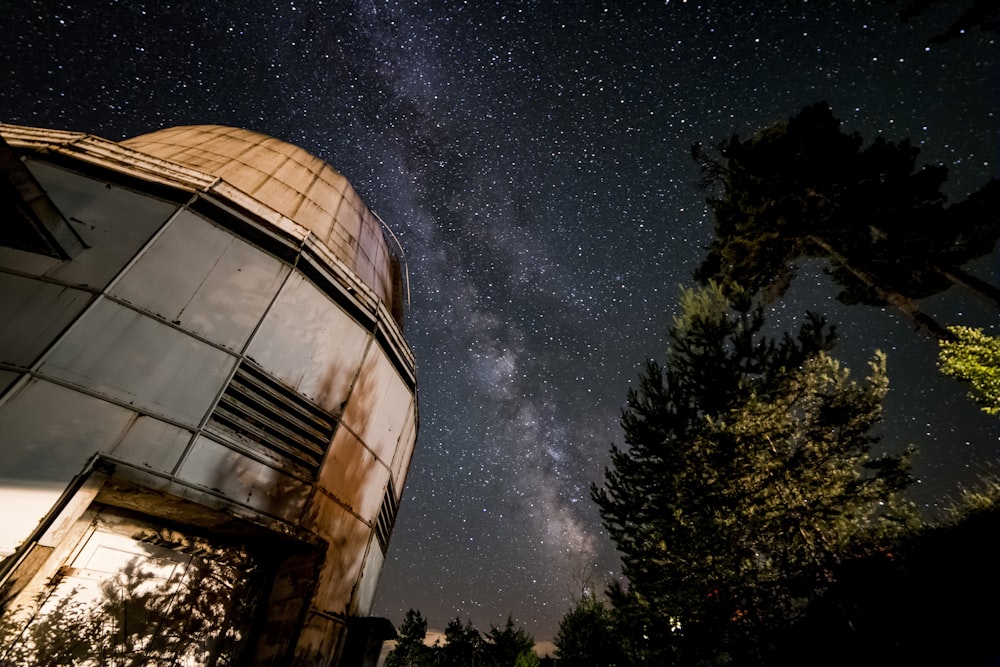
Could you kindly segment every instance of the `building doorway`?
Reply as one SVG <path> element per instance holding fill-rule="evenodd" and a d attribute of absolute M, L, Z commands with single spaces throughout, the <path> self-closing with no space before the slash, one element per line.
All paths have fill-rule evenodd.
<path fill-rule="evenodd" d="M 257 603 L 264 589 L 263 572 L 245 547 L 232 543 L 222 544 L 115 510 L 98 506 L 86 511 L 79 521 L 74 544 L 32 603 L 10 611 L 0 624 L 0 664 L 58 664 L 132 666 L 149 665 L 219 666 L 236 664 L 247 643 Z"/>

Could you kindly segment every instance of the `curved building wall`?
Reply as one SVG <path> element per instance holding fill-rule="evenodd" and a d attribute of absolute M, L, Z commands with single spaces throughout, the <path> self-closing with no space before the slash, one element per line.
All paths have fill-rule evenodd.
<path fill-rule="evenodd" d="M 0 125 L 20 164 L 6 168 L 8 185 L 34 179 L 62 218 L 46 224 L 67 226 L 82 242 L 75 250 L 40 252 L 32 245 L 31 213 L 6 216 L 13 230 L 0 241 L 0 503 L 23 508 L 19 522 L 0 534 L 4 591 L 23 608 L 33 600 L 65 595 L 69 584 L 52 584 L 56 572 L 86 570 L 81 553 L 139 554 L 148 560 L 165 548 L 194 573 L 192 543 L 200 541 L 227 552 L 247 554 L 239 567 L 220 555 L 213 562 L 245 573 L 254 611 L 225 633 L 243 638 L 239 649 L 255 664 L 327 664 L 343 653 L 352 620 L 368 614 L 415 442 L 418 422 L 413 358 L 399 328 L 400 264 L 389 251 L 376 220 L 339 174 L 329 182 L 367 225 L 351 254 L 299 214 L 307 199 L 284 211 L 272 208 L 281 198 L 250 191 L 237 170 L 161 153 L 152 160 L 136 152 L 152 145 L 138 138 L 128 148 L 90 137 Z M 240 156 L 262 174 L 270 163 L 246 153 L 289 145 L 233 130 L 239 139 L 216 151 Z M 314 159 L 286 184 L 307 192 L 334 171 Z M 283 157 L 300 163 L 305 152 L 294 148 Z M 7 187 L 4 207 L 20 206 Z M 163 537 L 167 527 L 182 537 Z M 200 132 L 184 128 L 191 141 Z"/>
<path fill-rule="evenodd" d="M 398 276 L 394 276 L 392 254 L 383 238 L 380 220 L 366 205 L 345 177 L 324 162 L 300 148 L 271 137 L 247 130 L 214 125 L 201 125 L 169 128 L 123 141 L 121 145 L 158 158 L 162 158 L 218 177 L 308 230 L 375 291 L 378 296 L 392 311 L 401 297 L 397 290 Z"/>

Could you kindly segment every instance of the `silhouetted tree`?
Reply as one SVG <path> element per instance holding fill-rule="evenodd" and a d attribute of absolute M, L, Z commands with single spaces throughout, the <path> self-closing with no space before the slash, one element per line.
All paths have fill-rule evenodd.
<path fill-rule="evenodd" d="M 489 664 L 495 667 L 538 667 L 538 658 L 534 651 L 534 639 L 522 628 L 516 627 L 512 619 L 509 615 L 502 629 L 491 625 L 491 629 L 486 635 L 486 656 Z"/>
<path fill-rule="evenodd" d="M 711 280 L 772 299 L 782 296 L 796 273 L 796 261 L 810 257 L 824 259 L 834 279 L 842 288 L 839 298 L 844 302 L 892 306 L 918 326 L 939 338 L 949 338 L 949 332 L 917 308 L 915 301 L 960 284 L 1000 309 L 1000 290 L 965 272 L 961 266 L 992 251 L 1000 234 L 1000 181 L 992 181 L 966 201 L 946 208 L 942 187 L 948 175 L 945 166 L 915 167 L 919 150 L 904 140 L 897 143 L 878 138 L 866 148 L 859 134 L 845 134 L 825 101 L 808 107 L 790 120 L 773 125 L 744 140 L 736 135 L 709 151 L 696 143 L 691 152 L 702 168 L 703 184 L 717 193 L 707 199 L 715 219 L 715 237 L 694 277 L 704 284 Z"/>
<path fill-rule="evenodd" d="M 445 644 L 438 649 L 440 656 L 439 664 L 445 667 L 477 667 L 484 664 L 484 641 L 478 629 L 474 627 L 470 621 L 463 625 L 460 619 L 456 618 L 449 622 L 445 629 Z"/>
<path fill-rule="evenodd" d="M 798 667 L 804 664 L 835 667 L 850 665 L 858 667 L 969 667 L 1000 664 L 1000 647 L 995 630 L 1000 624 L 1000 609 L 988 602 L 1000 596 L 1000 578 L 990 537 L 1000 529 L 1000 485 L 994 476 L 964 492 L 956 503 L 945 506 L 946 513 L 938 520 L 929 522 L 889 549 L 845 564 L 838 570 L 833 597 L 851 601 L 852 628 L 837 627 L 840 610 L 822 603 L 812 606 L 807 619 L 781 638 L 781 655 L 769 658 L 769 667 Z"/>
<path fill-rule="evenodd" d="M 432 649 L 424 644 L 427 630 L 427 622 L 418 610 L 409 609 L 406 613 L 403 621 L 398 630 L 399 637 L 395 648 L 386 658 L 386 667 L 426 667 L 432 664 Z"/>
<path fill-rule="evenodd" d="M 959 12 L 947 29 L 929 39 L 929 43 L 943 43 L 957 38 L 962 35 L 975 30 L 993 34 L 1000 32 L 1000 4 L 993 0 L 971 0 L 965 3 L 957 2 L 953 0 L 886 0 L 897 4 L 902 2 L 903 6 L 899 13 L 901 19 L 905 21 L 922 14 L 933 5 L 947 4 L 951 8 L 959 7 Z"/>
<path fill-rule="evenodd" d="M 557 656 L 560 664 L 566 667 L 609 667 L 613 665 L 624 665 L 624 659 L 620 649 L 611 608 L 594 594 L 590 593 L 582 596 L 562 618 L 554 642 L 558 650 Z"/>
<path fill-rule="evenodd" d="M 718 285 L 710 284 L 706 289 L 683 291 L 680 314 L 669 331 L 665 366 L 651 361 L 631 392 L 621 420 L 628 449 L 613 448 L 604 486 L 591 489 L 607 529 L 622 555 L 623 573 L 630 583 L 609 592 L 632 632 L 626 647 L 634 659 L 650 664 L 689 664 L 744 659 L 765 653 L 767 635 L 795 621 L 803 608 L 829 588 L 832 570 L 840 560 L 867 551 L 909 525 L 913 512 L 899 494 L 910 482 L 906 455 L 870 458 L 869 451 L 879 438 L 870 431 L 881 417 L 881 402 L 887 389 L 883 355 L 875 355 L 867 381 L 857 384 L 829 354 L 834 334 L 818 316 L 807 316 L 797 334 L 775 341 L 762 336 L 763 314 L 746 297 L 729 299 Z"/>

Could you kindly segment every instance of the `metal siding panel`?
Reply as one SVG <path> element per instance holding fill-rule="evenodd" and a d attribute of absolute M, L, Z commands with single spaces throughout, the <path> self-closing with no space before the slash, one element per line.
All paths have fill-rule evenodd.
<path fill-rule="evenodd" d="M 417 433 L 416 424 L 416 402 L 415 397 L 407 414 L 407 418 L 400 438 L 395 450 L 392 468 L 392 475 L 397 495 L 396 500 L 400 500 L 403 492 L 410 464 L 415 447 Z"/>
<path fill-rule="evenodd" d="M 38 371 L 90 389 L 190 426 L 196 426 L 206 413 L 231 372 L 235 358 L 158 321 L 107 300 L 100 300 L 56 346 Z"/>
<path fill-rule="evenodd" d="M 344 427 L 337 429 L 328 453 L 319 474 L 318 484 L 366 521 L 374 521 L 379 509 L 389 472 L 359 440 Z"/>
<path fill-rule="evenodd" d="M 177 473 L 179 478 L 223 494 L 234 501 L 260 511 L 291 521 L 296 521 L 301 513 L 309 496 L 310 486 L 291 477 L 267 465 L 205 437 L 199 437 Z"/>
<path fill-rule="evenodd" d="M 385 557 L 379 548 L 371 548 L 368 553 L 354 600 L 354 605 L 351 611 L 352 615 L 361 617 L 368 616 L 371 612 L 373 602 Z"/>
<path fill-rule="evenodd" d="M 19 276 L 0 273 L 0 360 L 27 368 L 83 310 L 93 297 L 91 293 Z"/>
<path fill-rule="evenodd" d="M 171 221 L 167 229 L 137 261 L 111 291 L 113 295 L 160 316 L 229 349 L 241 350 L 289 271 L 288 266 L 193 213 L 184 211 Z"/>
<path fill-rule="evenodd" d="M 332 545 L 327 552 L 318 589 L 313 599 L 316 607 L 330 613 L 339 614 L 347 613 L 351 606 L 354 587 L 360 576 L 365 554 L 372 534 L 371 528 L 351 514 L 332 499 L 324 494 L 317 494 L 309 509 L 304 523 L 326 539 Z"/>
<path fill-rule="evenodd" d="M 395 448 L 407 419 L 413 397 L 412 393 L 400 377 L 380 347 L 372 346 L 363 366 L 361 375 L 344 411 L 343 420 L 385 464 L 391 463 Z"/>
<path fill-rule="evenodd" d="M 31 163 L 30 167 L 51 198 L 88 247 L 70 261 L 61 262 L 46 274 L 67 283 L 103 288 L 132 258 L 176 209 L 175 205 L 42 163 Z"/>
<path fill-rule="evenodd" d="M 192 432 L 141 414 L 130 427 L 121 441 L 111 453 L 115 458 L 165 473 L 172 473 L 192 436 Z"/>
<path fill-rule="evenodd" d="M 66 483 L 81 470 L 85 462 L 96 452 L 107 452 L 115 446 L 135 416 L 133 411 L 56 384 L 33 378 L 17 393 L 0 406 L 0 476 L 8 480 L 56 481 Z"/>
<path fill-rule="evenodd" d="M 263 368 L 329 412 L 339 416 L 371 336 L 325 295 L 299 274 L 294 274 L 286 283 L 250 345 L 247 354 Z"/>

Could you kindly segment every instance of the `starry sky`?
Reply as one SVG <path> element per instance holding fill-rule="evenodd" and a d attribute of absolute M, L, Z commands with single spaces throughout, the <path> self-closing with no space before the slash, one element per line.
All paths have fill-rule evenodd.
<path fill-rule="evenodd" d="M 254 129 L 304 147 L 340 170 L 398 235 L 405 249 L 413 295 L 405 331 L 417 357 L 422 429 L 374 610 L 398 624 L 407 608 L 418 608 L 437 630 L 457 616 L 485 630 L 510 616 L 539 640 L 551 639 L 573 596 L 617 577 L 618 560 L 589 495 L 589 484 L 601 481 L 611 442 L 622 442 L 618 419 L 628 387 L 647 357 L 661 355 L 680 284 L 687 284 L 710 238 L 711 224 L 689 146 L 749 133 L 825 99 L 849 131 L 915 141 L 924 161 L 950 164 L 949 195 L 956 202 L 1000 172 L 1000 75 L 997 36 L 973 31 L 945 44 L 927 44 L 955 19 L 963 2 L 948 2 L 904 23 L 885 0 L 793 1 L 670 0 L 654 2 L 436 0 L 432 2 L 366 0 L 189 2 L 3 0 L 0 15 L 0 121 L 94 133 L 114 141 L 174 125 L 214 123 Z M 882 309 L 840 306 L 820 268 L 807 264 L 784 303 L 772 308 L 775 327 L 790 326 L 806 307 L 826 311 L 843 332 L 839 356 L 859 371 L 876 347 L 887 351 L 892 389 L 886 407 L 885 448 L 920 447 L 914 499 L 931 510 L 997 463 L 999 427 L 965 400 L 963 388 L 933 372 L 934 346 Z M 949 293 L 921 304 L 945 322 L 995 327 L 998 315 Z M 970 267 L 988 280 L 1000 276 L 996 257 Z"/>

